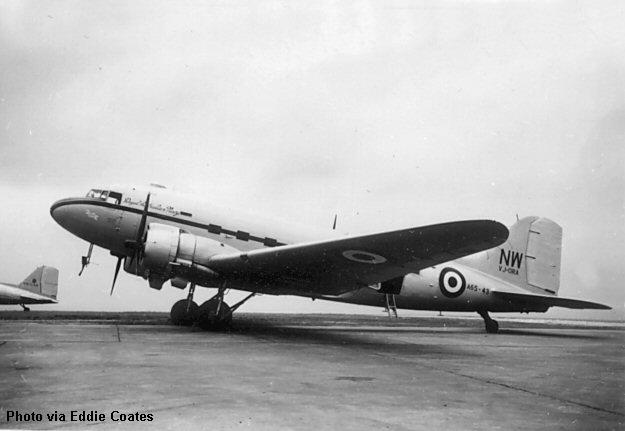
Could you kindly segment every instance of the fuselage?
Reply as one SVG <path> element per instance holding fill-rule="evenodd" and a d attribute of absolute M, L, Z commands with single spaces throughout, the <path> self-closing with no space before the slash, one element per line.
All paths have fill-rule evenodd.
<path fill-rule="evenodd" d="M 92 191 L 85 197 L 62 199 L 53 204 L 50 211 L 53 218 L 63 227 L 75 235 L 91 243 L 109 250 L 115 255 L 130 256 L 131 252 L 125 245 L 126 241 L 133 240 L 136 236 L 147 194 L 151 193 L 147 223 L 158 222 L 178 227 L 193 234 L 213 239 L 237 250 L 250 250 L 308 241 L 336 236 L 333 231 L 319 231 L 315 232 L 282 222 L 272 222 L 261 219 L 257 216 L 244 215 L 239 211 L 214 206 L 207 202 L 202 202 L 189 197 L 170 192 L 163 188 L 129 188 L 117 187 L 112 191 Z"/>
<path fill-rule="evenodd" d="M 54 203 L 51 208 L 51 216 L 65 229 L 88 242 L 109 250 L 116 256 L 129 257 L 132 253 L 127 244 L 136 237 L 147 196 L 150 192 L 147 223 L 161 223 L 178 227 L 196 235 L 206 237 L 222 243 L 225 251 L 243 251 L 333 238 L 339 235 L 335 230 L 319 231 L 279 222 L 264 220 L 256 216 L 245 215 L 241 212 L 217 207 L 211 204 L 173 193 L 161 187 L 144 188 L 116 187 L 109 190 L 92 190 L 84 197 L 63 199 Z M 379 285 L 362 288 L 337 296 L 319 296 L 296 289 L 281 289 L 277 291 L 270 286 L 252 286 L 238 285 L 233 288 L 271 294 L 286 294 L 309 297 L 366 305 L 385 306 L 386 294 L 394 295 L 398 307 L 408 309 L 470 311 L 485 308 L 495 311 L 527 311 L 511 309 L 510 305 L 491 297 L 490 293 L 496 283 L 502 282 L 471 267 L 471 256 L 439 266 L 425 269 L 416 274 L 408 274 L 389 292 Z M 464 282 L 460 292 L 455 291 L 450 295 L 441 285 L 441 273 L 447 268 L 452 268 L 463 276 Z M 515 286 L 510 285 L 509 290 L 518 290 Z"/>

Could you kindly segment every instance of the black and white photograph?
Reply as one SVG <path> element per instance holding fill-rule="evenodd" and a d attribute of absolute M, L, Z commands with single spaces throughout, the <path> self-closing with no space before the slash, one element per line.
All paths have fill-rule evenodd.
<path fill-rule="evenodd" d="M 0 0 L 0 429 L 135 430 L 622 430 L 625 426 L 625 3 L 620 1 L 514 0 L 399 0 L 381 1 L 189 0 Z"/>

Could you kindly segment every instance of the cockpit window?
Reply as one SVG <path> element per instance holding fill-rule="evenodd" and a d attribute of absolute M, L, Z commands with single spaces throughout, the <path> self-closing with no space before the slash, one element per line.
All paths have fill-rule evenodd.
<path fill-rule="evenodd" d="M 111 203 L 120 204 L 122 199 L 122 194 L 117 192 L 105 190 L 93 189 L 87 193 L 86 197 L 98 199 L 104 201 L 110 202 Z"/>
<path fill-rule="evenodd" d="M 87 194 L 86 197 L 95 198 L 101 198 L 102 190 L 95 189 L 91 189 Z"/>
<path fill-rule="evenodd" d="M 111 191 L 109 191 L 108 196 L 106 200 L 109 202 L 117 204 L 120 204 L 122 199 L 122 194 L 117 192 Z"/>

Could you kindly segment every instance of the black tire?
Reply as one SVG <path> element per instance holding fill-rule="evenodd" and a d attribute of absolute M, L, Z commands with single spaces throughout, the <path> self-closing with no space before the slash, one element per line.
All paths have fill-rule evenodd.
<path fill-rule="evenodd" d="M 170 317 L 172 324 L 179 326 L 191 326 L 197 319 L 199 307 L 196 303 L 192 301 L 188 305 L 188 300 L 184 299 L 176 302 L 172 307 L 170 313 Z"/>
<path fill-rule="evenodd" d="M 224 301 L 219 308 L 219 313 L 216 312 L 219 305 L 219 299 L 214 298 L 205 302 L 198 308 L 197 321 L 199 327 L 205 330 L 221 330 L 227 327 L 230 323 L 232 318 L 232 314 L 230 311 L 230 307 Z"/>

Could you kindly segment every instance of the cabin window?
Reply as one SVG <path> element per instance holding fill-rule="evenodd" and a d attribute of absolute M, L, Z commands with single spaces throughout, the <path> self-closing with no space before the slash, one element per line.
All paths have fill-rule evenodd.
<path fill-rule="evenodd" d="M 240 230 L 236 232 L 236 238 L 243 241 L 248 241 L 250 236 L 250 234 L 246 232 Z"/>
<path fill-rule="evenodd" d="M 209 224 L 208 228 L 208 232 L 216 234 L 220 234 L 222 229 L 221 226 L 216 225 L 212 224 Z"/>
<path fill-rule="evenodd" d="M 265 239 L 264 237 L 263 243 L 264 245 L 269 247 L 273 247 L 277 245 L 277 240 L 273 238 L 267 237 Z"/>

